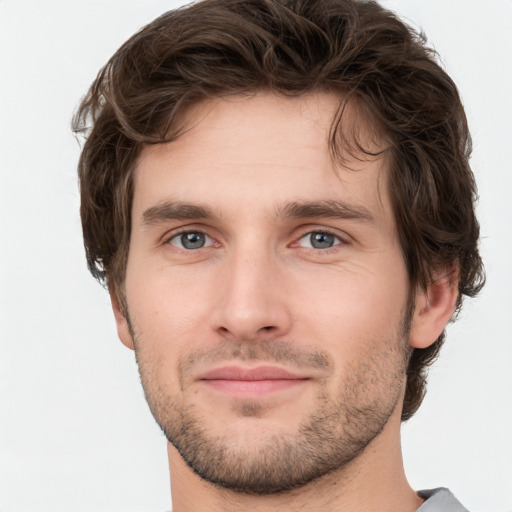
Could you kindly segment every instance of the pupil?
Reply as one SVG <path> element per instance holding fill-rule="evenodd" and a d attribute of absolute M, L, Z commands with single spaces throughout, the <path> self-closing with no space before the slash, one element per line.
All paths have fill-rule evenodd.
<path fill-rule="evenodd" d="M 181 236 L 181 241 L 184 248 L 189 249 L 195 249 L 200 248 L 204 246 L 205 240 L 203 233 L 186 233 Z"/>
<path fill-rule="evenodd" d="M 319 249 L 329 248 L 333 246 L 334 240 L 334 236 L 327 233 L 311 233 L 310 240 L 312 247 Z"/>

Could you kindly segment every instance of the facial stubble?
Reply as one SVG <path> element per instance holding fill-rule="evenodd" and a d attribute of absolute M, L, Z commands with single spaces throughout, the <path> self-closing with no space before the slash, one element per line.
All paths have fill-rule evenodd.
<path fill-rule="evenodd" d="M 232 360 L 244 361 L 285 362 L 304 368 L 324 367 L 326 376 L 330 374 L 332 363 L 329 356 L 320 352 L 306 352 L 290 343 L 273 340 L 245 342 L 226 342 L 223 346 L 204 352 L 191 353 L 181 360 L 179 368 L 180 392 L 172 394 L 158 378 L 158 372 L 143 340 L 137 336 L 133 323 L 129 321 L 141 380 L 146 398 L 152 413 L 167 439 L 177 450 L 190 468 L 205 481 L 232 491 L 249 494 L 264 495 L 287 491 L 303 486 L 332 472 L 348 467 L 383 430 L 402 397 L 407 366 L 411 351 L 408 344 L 411 316 L 410 309 L 403 317 L 401 324 L 395 335 L 388 339 L 378 340 L 344 368 L 345 378 L 336 396 L 328 392 L 328 379 L 318 385 L 314 410 L 298 426 L 295 431 L 266 433 L 255 447 L 252 438 L 243 443 L 233 441 L 232 437 L 212 434 L 208 428 L 208 417 L 183 393 L 186 373 L 196 362 Z M 237 417 L 251 418 L 257 423 L 265 415 L 265 406 L 261 402 L 245 400 L 234 405 L 231 413 Z"/>

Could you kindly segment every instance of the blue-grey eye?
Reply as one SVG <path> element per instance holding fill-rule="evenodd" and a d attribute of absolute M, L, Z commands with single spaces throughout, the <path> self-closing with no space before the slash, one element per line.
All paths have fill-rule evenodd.
<path fill-rule="evenodd" d="M 327 232 L 316 231 L 307 234 L 303 236 L 300 240 L 301 246 L 309 248 L 320 249 L 328 249 L 333 247 L 341 242 L 339 238 L 334 235 Z"/>
<path fill-rule="evenodd" d="M 209 236 L 201 232 L 192 231 L 188 232 L 182 233 L 170 238 L 170 244 L 181 249 L 190 250 L 198 249 L 212 245 L 213 241 Z"/>

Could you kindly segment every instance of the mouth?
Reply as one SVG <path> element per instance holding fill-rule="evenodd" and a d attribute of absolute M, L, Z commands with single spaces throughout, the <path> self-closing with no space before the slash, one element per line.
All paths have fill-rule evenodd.
<path fill-rule="evenodd" d="M 272 366 L 262 366 L 254 368 L 245 368 L 238 366 L 225 366 L 220 368 L 214 369 L 200 376 L 198 380 L 202 382 L 212 390 L 234 396 L 245 397 L 256 397 L 268 395 L 298 387 L 310 380 L 308 377 L 301 376 L 281 368 Z"/>

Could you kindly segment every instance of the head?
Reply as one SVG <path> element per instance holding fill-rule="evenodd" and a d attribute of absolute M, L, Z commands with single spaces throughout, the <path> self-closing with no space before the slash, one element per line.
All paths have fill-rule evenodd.
<path fill-rule="evenodd" d="M 408 337 L 417 300 L 439 281 L 448 282 L 456 290 L 453 311 L 456 315 L 465 296 L 475 296 L 483 284 L 483 270 L 477 247 L 479 230 L 474 211 L 476 190 L 469 162 L 471 143 L 463 107 L 454 83 L 436 61 L 436 54 L 426 46 L 424 38 L 376 3 L 351 0 L 206 0 L 163 15 L 127 41 L 100 72 L 75 116 L 74 129 L 87 135 L 79 166 L 82 201 L 81 212 L 87 260 L 92 274 L 108 286 L 126 319 L 130 320 L 130 298 L 127 286 L 127 267 L 132 246 L 134 201 L 140 182 L 136 179 L 148 157 L 172 160 L 174 147 L 180 161 L 181 150 L 186 155 L 196 130 L 211 117 L 211 129 L 223 126 L 223 117 L 243 99 L 249 106 L 244 114 L 254 116 L 275 98 L 299 106 L 322 130 L 334 172 L 341 182 L 364 173 L 360 169 L 376 164 L 374 199 L 388 205 L 405 274 L 407 295 L 400 321 L 395 322 L 393 339 Z M 393 356 L 406 377 L 404 395 L 397 384 L 394 395 L 403 397 L 402 421 L 413 416 L 425 394 L 426 371 L 439 352 L 445 336 L 442 328 L 436 338 Z M 273 343 L 279 349 L 267 349 L 275 361 L 288 356 L 300 366 L 301 356 L 288 344 Z M 311 361 L 330 372 L 329 359 L 311 347 L 307 350 Z M 215 357 L 224 357 L 230 349 L 250 359 L 250 353 L 228 343 Z M 282 119 L 294 120 L 293 110 L 284 110 Z M 336 166 L 342 166 L 349 174 L 336 174 Z M 130 324 L 132 338 L 137 336 L 137 325 Z M 207 353 L 197 356 L 201 364 L 209 359 Z M 277 189 L 283 178 L 275 174 Z M 367 426 L 376 435 L 378 427 Z"/>

